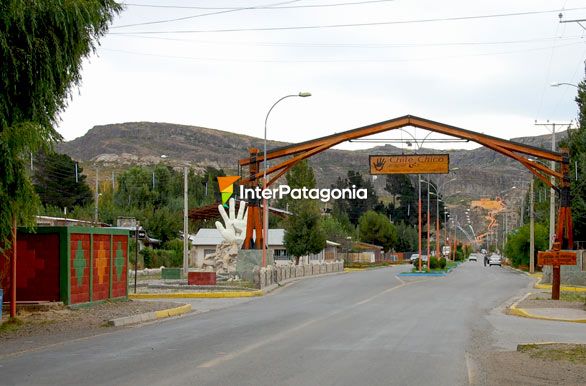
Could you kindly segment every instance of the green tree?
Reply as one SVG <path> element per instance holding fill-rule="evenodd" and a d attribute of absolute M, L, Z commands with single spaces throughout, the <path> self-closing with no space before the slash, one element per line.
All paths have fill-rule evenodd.
<path fill-rule="evenodd" d="M 321 216 L 317 202 L 300 200 L 296 203 L 294 214 L 287 219 L 285 223 L 285 227 L 284 244 L 288 254 L 295 257 L 295 263 L 299 265 L 299 257 L 312 253 L 318 253 L 324 249 L 326 244 L 326 237 L 320 223 Z"/>
<path fill-rule="evenodd" d="M 304 199 L 296 200 L 286 199 L 285 202 L 289 204 L 289 210 L 294 214 L 285 220 L 285 227 L 284 244 L 290 256 L 294 256 L 297 264 L 299 264 L 299 257 L 312 253 L 318 253 L 325 248 L 326 240 L 325 234 L 321 224 L 321 214 L 318 202 L 310 199 Z M 304 160 L 296 164 L 286 175 L 288 185 L 292 188 L 315 188 L 315 180 L 313 169 L 309 166 L 308 162 Z"/>
<path fill-rule="evenodd" d="M 333 216 L 325 216 L 321 218 L 321 226 L 327 240 L 333 241 L 342 244 L 346 243 L 347 237 L 351 237 L 354 233 L 353 226 L 348 222 L 344 223 L 337 218 Z"/>
<path fill-rule="evenodd" d="M 28 174 L 25 161 L 31 153 L 48 147 L 61 137 L 53 127 L 58 119 L 58 114 L 63 111 L 72 92 L 72 88 L 80 83 L 82 60 L 94 51 L 97 40 L 107 32 L 108 25 L 116 14 L 123 8 L 113 0 L 72 0 L 64 2 L 46 1 L 4 0 L 0 5 L 0 83 L 2 87 L 0 94 L 0 243 L 8 245 L 12 222 L 14 218 L 21 224 L 33 225 L 33 219 L 40 201 L 36 195 Z"/>
<path fill-rule="evenodd" d="M 394 247 L 397 241 L 397 233 L 395 227 L 390 222 L 386 216 L 371 210 L 364 213 L 359 220 L 359 230 L 360 238 L 362 241 L 382 246 L 386 252 L 387 251 Z"/>
<path fill-rule="evenodd" d="M 575 99 L 578 106 L 578 128 L 569 131 L 567 139 L 560 142 L 560 147 L 569 147 L 570 155 L 571 197 L 571 207 L 573 219 L 574 233 L 574 240 L 579 241 L 586 241 L 586 79 L 578 84 L 578 93 Z"/>
<path fill-rule="evenodd" d="M 76 176 L 75 161 L 71 159 L 68 155 L 51 152 L 40 152 L 35 159 L 33 181 L 34 187 L 44 206 L 55 206 L 61 209 L 66 208 L 70 210 L 77 206 L 84 206 L 93 203 L 93 197 L 92 192 L 86 182 L 86 176 L 82 174 L 83 170 L 79 165 Z"/>
<path fill-rule="evenodd" d="M 529 266 L 530 234 L 530 225 L 528 224 L 517 229 L 509 235 L 505 247 L 505 254 L 511 261 L 513 266 Z M 535 225 L 535 250 L 545 251 L 548 247 L 549 228 L 541 224 L 537 223 Z"/>
<path fill-rule="evenodd" d="M 395 225 L 397 236 L 397 242 L 395 248 L 398 251 L 407 252 L 411 251 L 415 251 L 418 247 L 418 234 L 417 229 L 402 221 Z"/>
<path fill-rule="evenodd" d="M 364 179 L 360 173 L 353 170 L 349 171 L 345 179 L 339 178 L 333 187 L 341 189 L 348 188 L 363 189 L 367 189 L 367 199 L 353 199 L 349 198 L 345 199 L 340 199 L 335 202 L 333 210 L 337 218 L 343 213 L 347 214 L 349 219 L 352 224 L 357 225 L 360 217 L 365 212 L 374 208 L 378 203 L 378 196 L 370 179 Z"/>

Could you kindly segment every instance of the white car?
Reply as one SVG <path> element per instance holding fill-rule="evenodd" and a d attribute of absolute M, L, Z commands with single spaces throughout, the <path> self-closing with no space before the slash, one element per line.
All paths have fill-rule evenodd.
<path fill-rule="evenodd" d="M 497 255 L 491 255 L 489 259 L 489 266 L 496 265 L 501 266 L 501 256 Z"/>
<path fill-rule="evenodd" d="M 478 261 L 478 257 L 477 254 L 473 253 L 471 254 L 470 255 L 468 259 L 469 261 L 473 261 L 477 262 Z"/>
<path fill-rule="evenodd" d="M 410 262 L 412 263 L 419 260 L 419 254 L 412 254 L 410 258 Z M 421 258 L 422 262 L 427 262 L 427 255 L 421 255 Z"/>

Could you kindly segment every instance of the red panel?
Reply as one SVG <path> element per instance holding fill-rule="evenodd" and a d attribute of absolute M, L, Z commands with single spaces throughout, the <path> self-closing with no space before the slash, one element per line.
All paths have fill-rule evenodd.
<path fill-rule="evenodd" d="M 216 285 L 216 272 L 188 272 L 188 285 Z"/>
<path fill-rule="evenodd" d="M 27 234 L 19 233 L 17 237 L 17 301 L 60 301 L 60 277 L 59 234 Z M 0 283 L 4 291 L 4 301 L 10 301 L 10 274 Z M 8 272 L 9 262 L 4 256 L 0 256 L 0 272 Z M 12 251 L 7 251 L 8 256 L 12 256 Z"/>
<path fill-rule="evenodd" d="M 128 267 L 127 263 L 128 259 L 128 236 L 115 235 L 113 238 L 113 250 L 111 263 L 113 267 L 112 283 L 112 297 L 114 298 L 127 296 L 127 277 Z"/>
<path fill-rule="evenodd" d="M 110 265 L 110 235 L 93 235 L 93 293 L 92 297 L 93 301 L 106 299 L 109 297 Z"/>
<path fill-rule="evenodd" d="M 70 243 L 70 258 L 71 294 L 70 303 L 72 304 L 88 302 L 90 301 L 89 291 L 90 245 L 90 234 L 71 234 Z M 85 263 L 81 265 L 81 258 Z M 80 273 L 78 277 L 78 272 Z"/>

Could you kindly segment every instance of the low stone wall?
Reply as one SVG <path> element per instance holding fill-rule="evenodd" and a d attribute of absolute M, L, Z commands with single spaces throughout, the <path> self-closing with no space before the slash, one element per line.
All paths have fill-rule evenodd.
<path fill-rule="evenodd" d="M 561 266 L 560 273 L 561 284 L 563 285 L 567 284 L 571 285 L 575 285 L 586 286 L 586 250 L 577 250 L 577 264 L 573 266 Z M 552 270 L 552 266 L 543 266 L 543 276 L 542 283 L 551 283 Z"/>
<path fill-rule="evenodd" d="M 342 261 L 329 262 L 301 265 L 267 266 L 266 268 L 254 267 L 253 272 L 242 272 L 242 278 L 255 284 L 257 288 L 262 289 L 271 285 L 284 281 L 296 278 L 306 277 L 329 273 L 342 272 L 344 268 L 343 260 Z"/>

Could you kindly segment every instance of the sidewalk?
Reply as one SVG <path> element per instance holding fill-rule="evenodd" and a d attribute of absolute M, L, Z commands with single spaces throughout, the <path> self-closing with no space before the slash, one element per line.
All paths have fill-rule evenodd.
<path fill-rule="evenodd" d="M 561 286 L 560 291 L 562 295 L 560 300 L 551 300 L 551 285 L 545 284 L 540 284 L 543 274 L 537 273 L 528 275 L 537 279 L 533 287 L 539 291 L 527 293 L 523 298 L 516 302 L 508 308 L 508 314 L 517 316 L 543 320 L 568 322 L 579 323 L 586 323 L 586 288 L 578 286 Z"/>

